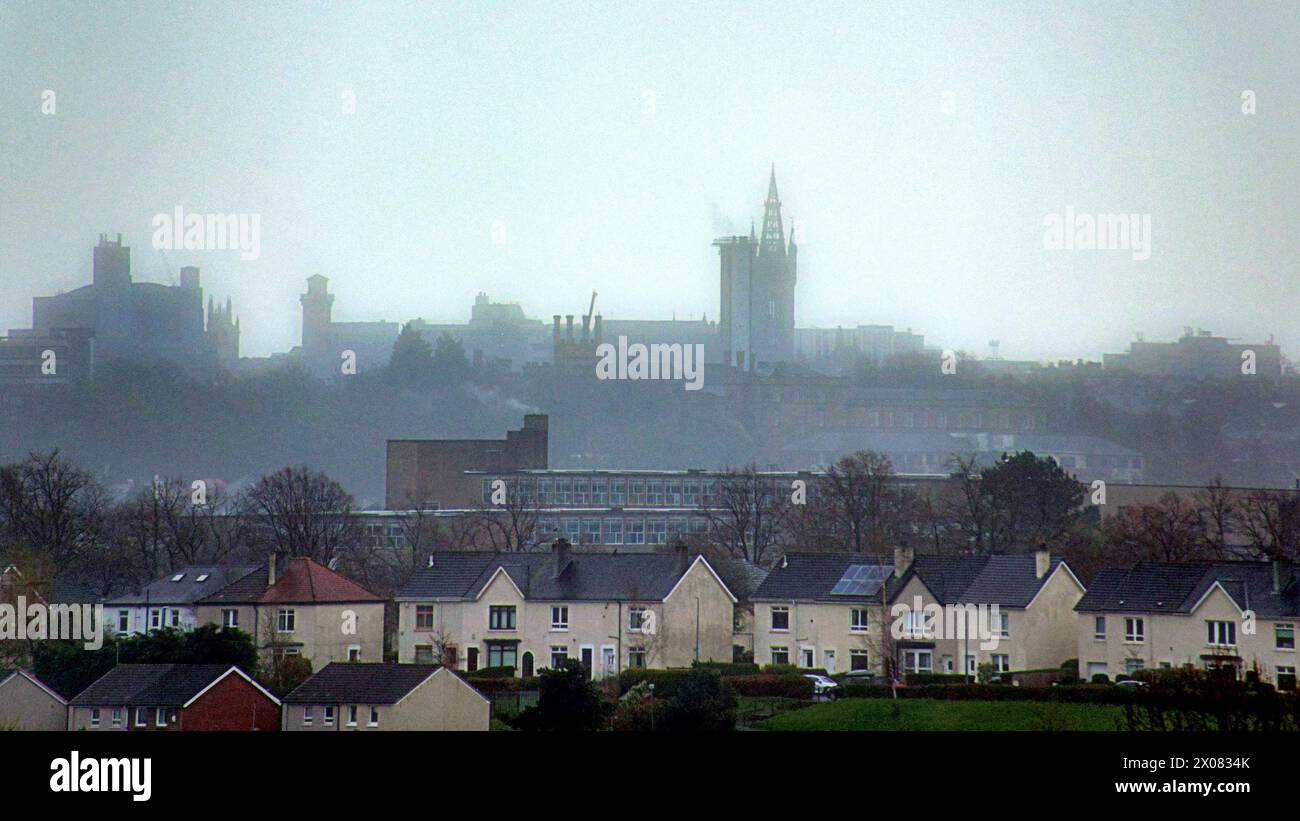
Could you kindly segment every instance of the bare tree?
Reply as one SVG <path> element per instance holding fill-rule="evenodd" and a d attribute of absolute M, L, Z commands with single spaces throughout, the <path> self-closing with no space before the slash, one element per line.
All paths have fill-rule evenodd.
<path fill-rule="evenodd" d="M 1212 482 L 1196 493 L 1194 497 L 1200 517 L 1203 537 L 1213 555 L 1219 558 L 1226 558 L 1228 554 L 1228 538 L 1234 527 L 1236 501 L 1230 488 L 1224 486 L 1220 477 L 1216 476 Z"/>
<path fill-rule="evenodd" d="M 701 508 L 707 523 L 706 538 L 711 545 L 734 557 L 746 559 L 758 564 L 765 564 L 780 551 L 792 507 L 785 495 L 770 479 L 759 474 L 754 464 L 744 468 L 727 470 L 715 478 L 711 502 Z"/>
<path fill-rule="evenodd" d="M 33 453 L 20 463 L 0 467 L 0 544 L 21 544 L 46 554 L 57 568 L 67 567 L 80 553 L 91 550 L 102 537 L 107 498 L 103 490 L 89 473 L 60 457 L 58 450 L 43 454 Z"/>
<path fill-rule="evenodd" d="M 1177 494 L 1170 492 L 1161 496 L 1157 503 L 1123 508 L 1117 515 L 1105 522 L 1103 528 L 1113 553 L 1123 557 L 1126 563 L 1147 560 L 1177 562 L 1204 557 L 1206 543 L 1203 534 L 1201 516 L 1196 508 L 1187 504 Z"/>
<path fill-rule="evenodd" d="M 330 477 L 304 467 L 289 467 L 261 478 L 243 497 L 242 512 L 259 524 L 277 552 L 290 556 L 307 556 L 325 565 L 338 555 L 355 546 L 357 533 L 353 497 Z"/>
<path fill-rule="evenodd" d="M 551 535 L 540 532 L 540 510 L 533 498 L 523 490 L 516 480 L 506 480 L 504 499 L 499 504 L 479 503 L 473 517 L 474 537 L 497 551 L 512 552 L 532 550 Z"/>
<path fill-rule="evenodd" d="M 1293 492 L 1261 490 L 1252 492 L 1239 500 L 1236 510 L 1236 520 L 1256 551 L 1265 558 L 1295 560 L 1300 554 L 1300 496 Z"/>

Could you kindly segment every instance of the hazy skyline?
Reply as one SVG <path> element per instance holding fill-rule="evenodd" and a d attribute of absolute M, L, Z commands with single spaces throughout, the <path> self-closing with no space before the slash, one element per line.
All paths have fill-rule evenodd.
<path fill-rule="evenodd" d="M 1122 350 L 1139 330 L 1150 340 L 1174 339 L 1186 324 L 1257 342 L 1274 333 L 1286 354 L 1300 353 L 1300 330 L 1291 319 L 1300 298 L 1300 88 L 1300 19 L 1293 4 L 1006 5 L 685 5 L 292 4 L 293 14 L 271 5 L 7 3 L 0 8 L 0 289 L 0 332 L 31 325 L 31 298 L 89 283 L 91 248 L 100 232 L 123 233 L 137 279 L 166 282 L 184 264 L 200 266 L 206 296 L 235 302 L 245 356 L 286 350 L 300 341 L 300 295 L 312 273 L 330 277 L 335 319 L 466 320 L 476 292 L 520 303 L 531 317 L 584 313 L 593 288 L 606 318 L 717 317 L 717 234 L 749 231 L 775 165 L 786 217 L 802 227 L 795 319 L 800 327 L 888 323 L 924 334 L 928 343 L 985 354 L 995 337 L 1005 358 L 1057 359 Z M 237 251 L 156 251 L 150 220 L 179 206 L 191 212 L 260 214 L 261 257 L 244 262 Z M 1151 258 L 1138 262 L 1126 251 L 1050 251 L 1043 248 L 1044 217 L 1066 211 L 1151 215 Z M 45 90 L 55 92 L 56 113 L 41 113 Z M 1245 90 L 1255 93 L 1256 114 L 1241 111 Z M 345 92 L 355 94 L 355 113 L 344 113 Z"/>

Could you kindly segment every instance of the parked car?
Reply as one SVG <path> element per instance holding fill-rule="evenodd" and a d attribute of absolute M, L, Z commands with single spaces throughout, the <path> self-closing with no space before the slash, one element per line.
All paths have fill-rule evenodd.
<path fill-rule="evenodd" d="M 1115 682 L 1115 686 L 1136 690 L 1144 688 L 1147 686 L 1146 682 L 1134 679 L 1129 679 L 1127 680 L 1119 681 Z"/>
<path fill-rule="evenodd" d="M 839 688 L 839 684 L 827 676 L 819 674 L 805 674 L 805 677 L 811 679 L 814 684 L 814 698 L 824 698 L 833 699 L 838 696 Z"/>

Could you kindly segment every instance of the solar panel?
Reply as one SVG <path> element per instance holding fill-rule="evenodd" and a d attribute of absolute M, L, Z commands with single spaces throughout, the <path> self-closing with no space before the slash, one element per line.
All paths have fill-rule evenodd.
<path fill-rule="evenodd" d="M 831 595 L 858 596 L 872 595 L 878 592 L 888 574 L 886 567 L 879 565 L 865 565 L 855 564 L 849 566 L 831 591 Z"/>

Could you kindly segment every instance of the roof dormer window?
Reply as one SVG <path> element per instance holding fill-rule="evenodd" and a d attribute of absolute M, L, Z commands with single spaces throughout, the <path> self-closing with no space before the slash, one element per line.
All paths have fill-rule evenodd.
<path fill-rule="evenodd" d="M 195 581 L 199 583 L 205 582 L 209 578 L 209 574 L 203 573 L 196 577 Z"/>
<path fill-rule="evenodd" d="M 186 573 L 182 572 L 178 573 L 171 577 L 171 582 L 180 582 L 184 577 Z"/>

